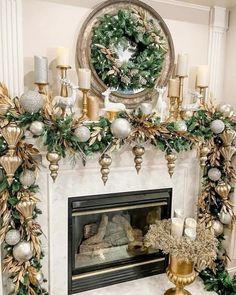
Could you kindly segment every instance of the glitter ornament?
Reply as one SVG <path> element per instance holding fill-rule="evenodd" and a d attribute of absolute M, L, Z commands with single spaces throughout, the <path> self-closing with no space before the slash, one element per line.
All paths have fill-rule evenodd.
<path fill-rule="evenodd" d="M 114 136 L 115 137 L 119 139 L 124 139 L 128 137 L 131 131 L 131 126 L 129 122 L 126 119 L 122 118 L 118 118 L 113 121 L 111 125 L 111 131 Z"/>
<path fill-rule="evenodd" d="M 31 123 L 30 128 L 31 133 L 36 136 L 40 136 L 43 132 L 44 128 L 44 123 L 43 123 L 39 121 L 35 121 Z"/>
<path fill-rule="evenodd" d="M 20 103 L 26 112 L 32 113 L 36 113 L 43 107 L 44 103 L 44 99 L 42 95 L 36 91 L 32 91 L 30 90 L 22 95 L 19 100 Z"/>
<path fill-rule="evenodd" d="M 210 125 L 210 129 L 211 129 L 213 133 L 218 134 L 222 133 L 224 130 L 225 129 L 225 125 L 223 121 L 218 119 L 213 121 L 212 121 Z"/>
<path fill-rule="evenodd" d="M 13 257 L 18 261 L 21 263 L 29 261 L 32 258 L 33 254 L 30 242 L 25 241 L 21 241 L 21 242 L 14 246 L 13 251 Z"/>
<path fill-rule="evenodd" d="M 27 169 L 25 170 L 21 173 L 19 178 L 20 182 L 23 186 L 25 188 L 27 188 L 34 184 L 36 180 L 36 177 L 34 171 Z"/>
<path fill-rule="evenodd" d="M 224 231 L 224 227 L 222 223 L 218 220 L 214 220 L 212 226 L 213 229 L 216 237 L 220 236 L 223 232 Z"/>
<path fill-rule="evenodd" d="M 89 128 L 85 126 L 81 126 L 77 128 L 76 128 L 74 132 L 75 136 L 78 137 L 79 141 L 82 142 L 86 142 L 90 139 L 91 135 Z"/>
<path fill-rule="evenodd" d="M 19 231 L 15 229 L 12 229 L 10 230 L 6 233 L 5 240 L 6 243 L 11 246 L 14 246 L 19 243 L 20 239 L 21 239 L 21 235 Z"/>
<path fill-rule="evenodd" d="M 208 176 L 210 180 L 214 181 L 218 181 L 221 177 L 221 173 L 219 169 L 215 168 L 211 168 L 208 172 Z"/>

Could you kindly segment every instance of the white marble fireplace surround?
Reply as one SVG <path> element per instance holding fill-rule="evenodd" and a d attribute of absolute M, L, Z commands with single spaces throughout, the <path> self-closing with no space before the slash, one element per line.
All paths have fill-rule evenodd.
<path fill-rule="evenodd" d="M 199 185 L 199 163 L 195 151 L 184 153 L 177 159 L 175 173 L 172 179 L 168 175 L 164 153 L 151 150 L 147 150 L 144 156 L 144 163 L 139 175 L 136 174 L 133 161 L 133 156 L 130 151 L 114 154 L 109 179 L 105 187 L 101 179 L 99 166 L 96 159 L 91 159 L 85 168 L 80 164 L 72 168 L 69 163 L 68 159 L 60 163 L 59 175 L 54 185 L 47 170 L 42 168 L 38 183 L 40 187 L 40 198 L 42 201 L 40 206 L 44 214 L 40 217 L 39 221 L 47 239 L 43 238 L 43 247 L 47 255 L 44 261 L 44 271 L 49 281 L 49 290 L 51 295 L 63 295 L 67 294 L 67 265 L 68 239 L 67 235 L 68 229 L 68 197 L 74 197 L 88 195 L 112 193 L 167 188 L 173 188 L 172 211 L 176 208 L 182 208 L 188 216 L 194 216 L 196 209 L 196 204 Z M 128 289 L 132 290 L 132 281 L 126 285 Z M 98 292 L 95 290 L 88 293 L 94 295 Z M 48 165 L 47 161 L 43 161 L 43 164 Z"/>

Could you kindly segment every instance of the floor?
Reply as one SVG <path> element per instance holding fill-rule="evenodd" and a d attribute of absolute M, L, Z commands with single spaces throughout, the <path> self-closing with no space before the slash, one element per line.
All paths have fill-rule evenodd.
<path fill-rule="evenodd" d="M 162 275 L 155 276 L 133 281 L 115 285 L 90 291 L 85 292 L 79 294 L 88 295 L 141 295 L 139 294 L 148 295 L 163 295 L 165 291 L 169 288 L 173 287 L 172 283 L 169 282 L 165 274 L 160 274 Z M 205 290 L 201 281 L 198 277 L 195 282 L 191 285 L 185 288 L 193 295 L 210 295 L 217 294 L 214 292 L 208 292 Z"/>

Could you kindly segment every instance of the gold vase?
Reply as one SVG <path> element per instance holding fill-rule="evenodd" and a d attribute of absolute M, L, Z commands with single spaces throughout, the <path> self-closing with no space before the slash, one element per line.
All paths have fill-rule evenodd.
<path fill-rule="evenodd" d="M 167 274 L 168 278 L 172 283 L 176 285 L 176 287 L 168 290 L 163 294 L 166 295 L 191 295 L 191 293 L 190 293 L 184 289 L 184 287 L 194 282 L 194 281 L 196 277 L 196 273 L 194 270 L 194 266 L 193 262 L 188 261 L 190 262 L 183 261 L 177 258 L 178 257 L 171 256 L 169 265 L 167 269 Z"/>
<path fill-rule="evenodd" d="M 9 154 L 12 156 L 14 155 L 16 146 L 17 144 L 20 140 L 23 135 L 23 130 L 17 126 L 15 122 L 11 122 L 10 124 L 3 128 L 2 129 L 2 135 L 6 141 L 8 145 L 9 150 Z"/>

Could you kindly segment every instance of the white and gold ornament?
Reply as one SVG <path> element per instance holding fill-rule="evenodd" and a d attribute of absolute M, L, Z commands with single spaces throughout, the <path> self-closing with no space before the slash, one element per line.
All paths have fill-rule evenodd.
<path fill-rule="evenodd" d="M 210 125 L 210 129 L 211 129 L 213 133 L 218 134 L 222 133 L 224 130 L 225 129 L 225 125 L 223 121 L 218 119 L 213 121 L 212 121 Z"/>
<path fill-rule="evenodd" d="M 220 236 L 223 232 L 224 231 L 224 227 L 222 223 L 218 220 L 214 220 L 212 226 L 213 229 L 216 237 Z"/>
<path fill-rule="evenodd" d="M 229 212 L 225 212 L 222 210 L 219 215 L 219 218 L 222 224 L 228 225 L 231 224 L 232 220 L 232 217 L 230 213 Z"/>
<path fill-rule="evenodd" d="M 32 113 L 36 113 L 40 110 L 41 110 L 44 105 L 44 99 L 42 95 L 39 92 L 30 90 L 22 95 L 19 100 L 20 103 L 26 112 Z"/>
<path fill-rule="evenodd" d="M 81 126 L 77 128 L 76 128 L 74 132 L 75 136 L 78 137 L 79 141 L 82 142 L 86 142 L 90 139 L 91 135 L 89 128 L 85 126 Z"/>
<path fill-rule="evenodd" d="M 35 172 L 31 170 L 27 169 L 25 170 L 21 173 L 19 178 L 20 182 L 23 186 L 25 188 L 27 188 L 34 184 L 36 180 Z"/>
<path fill-rule="evenodd" d="M 44 123 L 39 121 L 35 121 L 31 123 L 30 128 L 31 133 L 36 136 L 40 136 L 43 133 L 44 129 Z"/>
<path fill-rule="evenodd" d="M 29 261 L 32 258 L 33 254 L 33 253 L 30 242 L 25 241 L 21 241 L 21 242 L 14 246 L 13 251 L 13 256 L 17 261 L 21 263 Z"/>
<path fill-rule="evenodd" d="M 217 168 L 212 168 L 208 171 L 208 175 L 209 179 L 216 182 L 217 181 L 221 178 L 221 171 Z"/>
<path fill-rule="evenodd" d="M 122 118 L 118 118 L 113 121 L 111 125 L 111 131 L 114 136 L 115 137 L 119 139 L 124 139 L 128 137 L 131 131 L 131 126 L 129 122 L 126 119 Z"/>
<path fill-rule="evenodd" d="M 187 130 L 187 126 L 184 120 L 178 120 L 180 121 L 176 121 L 174 124 L 175 129 L 180 133 L 185 133 Z"/>
<path fill-rule="evenodd" d="M 15 229 L 12 229 L 10 230 L 6 233 L 5 240 L 6 243 L 11 246 L 14 246 L 20 242 L 21 236 L 20 232 L 19 231 Z"/>

